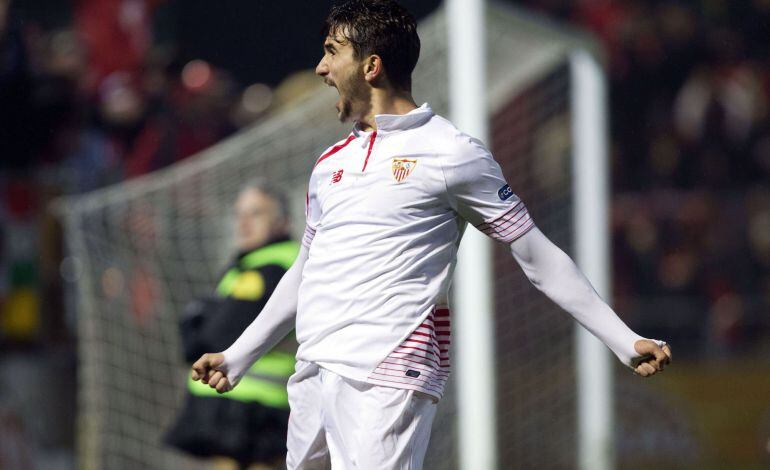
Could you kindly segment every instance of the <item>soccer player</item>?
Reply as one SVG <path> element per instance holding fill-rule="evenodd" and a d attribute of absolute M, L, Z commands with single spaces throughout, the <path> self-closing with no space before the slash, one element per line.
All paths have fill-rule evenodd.
<path fill-rule="evenodd" d="M 336 106 L 339 120 L 354 122 L 351 134 L 324 152 L 316 161 L 309 181 L 306 210 L 306 228 L 297 262 L 285 274 L 259 316 L 229 348 L 222 352 L 205 354 L 194 364 L 191 376 L 224 393 L 236 385 L 250 365 L 295 326 L 298 346 L 296 371 L 287 385 L 291 412 L 287 442 L 287 467 L 293 469 L 366 469 L 421 469 L 436 407 L 449 373 L 450 318 L 448 292 L 460 240 L 467 222 L 500 242 L 506 243 L 532 283 L 602 341 L 627 365 L 643 376 L 653 375 L 671 361 L 671 349 L 661 341 L 645 339 L 631 331 L 599 296 L 571 260 L 539 231 L 523 203 L 504 180 L 500 168 L 482 143 L 460 131 L 425 104 L 418 107 L 411 95 L 411 74 L 418 60 L 420 45 L 413 16 L 393 0 L 351 0 L 333 7 L 325 23 L 324 54 L 315 72 L 340 93 Z"/>

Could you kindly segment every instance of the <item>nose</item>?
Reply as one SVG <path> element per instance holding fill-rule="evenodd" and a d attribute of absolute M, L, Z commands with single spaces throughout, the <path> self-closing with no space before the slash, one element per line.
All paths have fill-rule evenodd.
<path fill-rule="evenodd" d="M 322 57 L 322 58 L 319 62 L 315 70 L 315 73 L 321 77 L 325 77 L 329 72 L 328 67 L 325 60 L 325 57 Z"/>

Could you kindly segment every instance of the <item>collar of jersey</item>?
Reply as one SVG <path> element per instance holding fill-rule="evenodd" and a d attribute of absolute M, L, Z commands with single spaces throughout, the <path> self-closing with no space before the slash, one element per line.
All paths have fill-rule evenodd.
<path fill-rule="evenodd" d="M 377 133 L 379 134 L 410 129 L 421 126 L 427 122 L 434 114 L 430 106 L 426 102 L 419 107 L 403 115 L 389 114 L 383 114 L 375 115 L 375 120 L 377 127 Z M 358 123 L 354 124 L 353 133 L 358 137 L 369 134 L 370 133 L 361 130 Z"/>

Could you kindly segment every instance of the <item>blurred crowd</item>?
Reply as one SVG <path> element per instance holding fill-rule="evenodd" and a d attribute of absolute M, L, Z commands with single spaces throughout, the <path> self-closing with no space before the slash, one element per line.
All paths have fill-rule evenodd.
<path fill-rule="evenodd" d="M 66 338 L 71 329 L 64 326 L 61 286 L 61 235 L 47 204 L 57 196 L 82 193 L 163 168 L 208 147 L 312 89 L 305 73 L 292 75 L 274 89 L 263 83 L 242 83 L 226 71 L 206 61 L 180 53 L 174 40 L 160 41 L 156 30 L 174 28 L 168 24 L 157 24 L 169 3 L 164 0 L 80 0 L 57 12 L 51 2 L 19 2 L 0 0 L 0 173 L 0 216 L 3 220 L 0 279 L 0 347 L 47 343 Z"/>
<path fill-rule="evenodd" d="M 601 39 L 606 49 L 610 91 L 615 304 L 644 333 L 667 338 L 679 344 L 679 353 L 727 355 L 755 349 L 770 332 L 770 90 L 770 0 L 751 0 L 724 2 L 705 0 L 682 1 L 656 0 L 526 0 L 520 3 L 590 30 Z"/>
<path fill-rule="evenodd" d="M 1 89 L 4 106 L 0 115 L 4 148 L 3 168 L 10 169 L 42 168 L 55 176 L 60 172 L 65 192 L 81 192 L 152 171 L 184 158 L 212 144 L 259 117 L 270 105 L 273 90 L 261 83 L 247 87 L 238 83 L 228 73 L 200 60 L 182 61 L 171 43 L 152 42 L 153 11 L 163 5 L 163 0 L 83 0 L 73 3 L 70 21 L 61 27 L 46 29 L 44 25 L 27 18 L 7 0 L 0 0 Z"/>

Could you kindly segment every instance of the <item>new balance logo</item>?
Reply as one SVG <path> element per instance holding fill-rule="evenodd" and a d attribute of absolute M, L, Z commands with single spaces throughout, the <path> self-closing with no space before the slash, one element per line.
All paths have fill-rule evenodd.
<path fill-rule="evenodd" d="M 334 184 L 340 182 L 342 178 L 344 170 L 342 169 L 340 169 L 332 174 L 332 183 Z"/>

